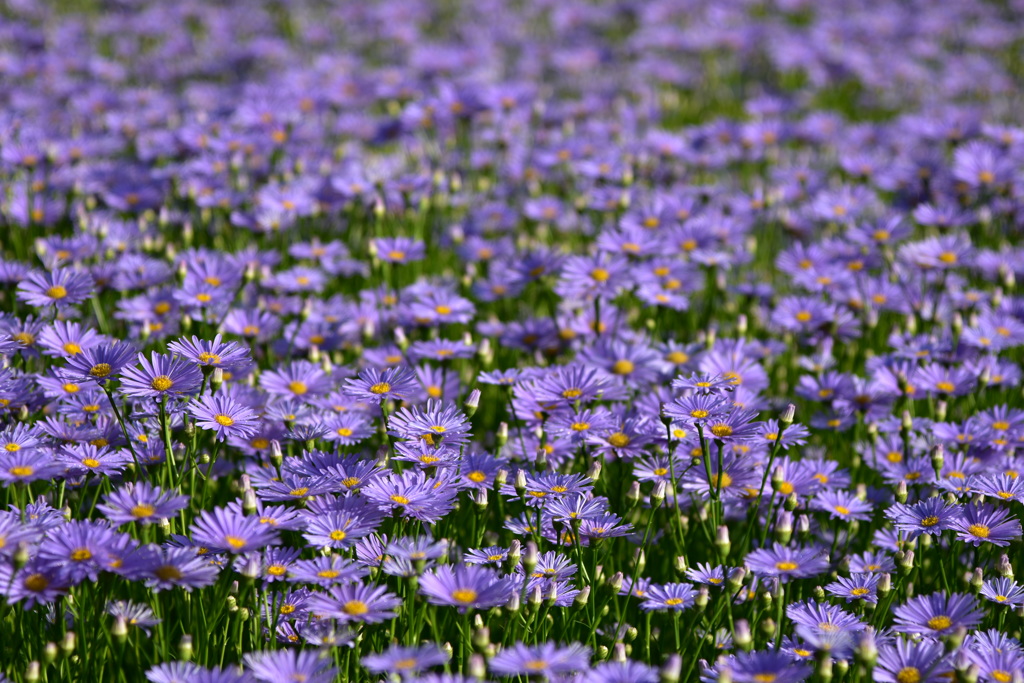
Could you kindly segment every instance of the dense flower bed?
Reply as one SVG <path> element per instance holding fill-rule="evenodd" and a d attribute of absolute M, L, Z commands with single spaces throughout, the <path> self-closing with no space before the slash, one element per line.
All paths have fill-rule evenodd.
<path fill-rule="evenodd" d="M 0 680 L 135 682 L 518 681 L 768 683 L 1022 681 L 1021 543 L 1024 301 L 1020 296 L 1024 129 L 1018 125 L 1022 2 L 654 0 L 131 2 L 17 0 L 0 9 L 0 505 Z"/>

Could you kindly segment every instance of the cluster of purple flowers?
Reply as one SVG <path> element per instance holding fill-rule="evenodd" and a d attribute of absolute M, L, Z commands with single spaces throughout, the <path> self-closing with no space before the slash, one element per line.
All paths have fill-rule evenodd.
<path fill-rule="evenodd" d="M 155 683 L 364 680 L 369 676 L 435 683 L 538 677 L 553 681 L 729 683 L 1011 681 L 1024 678 L 1024 647 L 1011 620 L 1024 613 L 1024 588 L 1014 580 L 1022 535 L 1024 300 L 1015 286 L 1024 273 L 1024 128 L 1007 119 L 1022 78 L 1014 26 L 1024 12 L 1021 1 L 807 3 L 735 0 L 392 2 L 113 3 L 85 14 L 22 0 L 5 9 L 0 34 L 0 219 L 0 596 L 0 621 L 25 647 L 0 663 L 0 678 L 101 680 L 115 662 Z M 76 650 L 75 635 L 108 634 Z"/>

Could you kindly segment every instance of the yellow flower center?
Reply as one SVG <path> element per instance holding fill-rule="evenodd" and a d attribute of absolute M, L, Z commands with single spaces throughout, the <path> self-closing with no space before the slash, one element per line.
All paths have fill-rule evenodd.
<path fill-rule="evenodd" d="M 156 391 L 167 391 L 173 386 L 173 382 L 167 375 L 161 375 L 154 378 L 151 382 L 151 388 Z"/>
<path fill-rule="evenodd" d="M 73 561 L 79 562 L 88 560 L 92 558 L 92 554 L 90 550 L 86 548 L 80 548 L 75 550 L 71 553 L 70 558 Z"/>
<path fill-rule="evenodd" d="M 973 524 L 968 528 L 968 532 L 972 535 L 981 538 L 988 538 L 990 534 L 990 530 L 987 525 L 979 524 Z"/>
<path fill-rule="evenodd" d="M 234 424 L 234 420 L 230 416 L 223 414 L 218 414 L 214 416 L 214 421 L 218 424 L 225 427 L 230 426 Z"/>
<path fill-rule="evenodd" d="M 952 620 L 947 616 L 943 615 L 939 615 L 929 619 L 926 623 L 929 628 L 936 630 L 943 630 L 949 628 L 952 624 Z"/>
<path fill-rule="evenodd" d="M 95 365 L 90 369 L 89 373 L 92 377 L 101 378 L 107 377 L 112 372 L 112 367 L 106 363 L 100 363 Z"/>
<path fill-rule="evenodd" d="M 386 382 L 380 382 L 371 386 L 369 389 L 370 392 L 378 395 L 385 394 L 391 391 L 391 387 L 390 383 Z"/>
<path fill-rule="evenodd" d="M 330 539 L 334 541 L 340 541 L 344 540 L 347 536 L 346 532 L 342 530 L 333 530 L 329 535 Z"/>
<path fill-rule="evenodd" d="M 24 588 L 35 593 L 41 592 L 47 588 L 49 584 L 48 580 L 44 575 L 37 573 L 27 576 L 23 583 Z"/>
<path fill-rule="evenodd" d="M 229 546 L 237 550 L 245 546 L 246 544 L 246 540 L 240 537 L 228 535 L 226 535 L 225 540 Z"/>
<path fill-rule="evenodd" d="M 151 516 L 155 513 L 155 508 L 153 505 L 146 503 L 139 503 L 131 508 L 130 512 L 133 517 L 140 518 L 145 518 Z"/>
<path fill-rule="evenodd" d="M 54 299 L 60 299 L 64 298 L 68 295 L 66 288 L 60 285 L 54 285 L 47 289 L 45 293 L 49 298 Z"/>
<path fill-rule="evenodd" d="M 792 562 L 785 561 L 781 562 L 776 562 L 776 569 L 780 571 L 793 571 L 799 568 L 799 564 Z"/>
<path fill-rule="evenodd" d="M 479 595 L 474 589 L 463 588 L 465 589 L 457 589 L 452 592 L 451 597 L 457 602 L 464 604 L 469 604 L 475 601 Z"/>
<path fill-rule="evenodd" d="M 626 375 L 632 373 L 635 368 L 634 362 L 624 359 L 619 360 L 613 365 L 612 372 L 619 375 Z"/>
<path fill-rule="evenodd" d="M 288 384 L 289 390 L 293 393 L 297 395 L 303 395 L 307 393 L 308 389 L 307 385 L 303 382 L 299 381 L 293 381 Z"/>
<path fill-rule="evenodd" d="M 342 605 L 342 611 L 346 614 L 356 616 L 365 614 L 369 611 L 369 607 L 365 602 L 358 600 L 351 600 Z"/>

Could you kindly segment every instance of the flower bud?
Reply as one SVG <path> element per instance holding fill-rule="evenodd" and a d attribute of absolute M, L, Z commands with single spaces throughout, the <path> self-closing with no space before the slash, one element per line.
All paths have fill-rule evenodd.
<path fill-rule="evenodd" d="M 481 393 L 479 389 L 473 389 L 463 404 L 463 407 L 466 418 L 472 418 L 478 409 Z"/>
<path fill-rule="evenodd" d="M 728 555 L 731 548 L 731 544 L 728 527 L 724 525 L 718 527 L 716 535 L 715 545 L 720 558 L 725 559 Z"/>
<path fill-rule="evenodd" d="M 192 636 L 188 634 L 184 634 L 179 642 L 178 651 L 178 659 L 184 661 L 192 660 L 193 655 L 193 641 Z"/>
<path fill-rule="evenodd" d="M 47 666 L 51 664 L 56 660 L 59 653 L 58 647 L 56 642 L 50 641 L 44 646 L 43 661 Z"/>
<path fill-rule="evenodd" d="M 525 575 L 528 576 L 532 574 L 534 569 L 539 561 L 538 549 L 536 543 L 532 541 L 528 541 L 526 545 L 526 549 L 522 559 L 522 563 Z"/>
<path fill-rule="evenodd" d="M 469 659 L 469 663 L 468 672 L 471 679 L 482 680 L 486 677 L 486 665 L 484 657 L 479 654 L 472 654 Z"/>
<path fill-rule="evenodd" d="M 733 634 L 733 641 L 736 646 L 745 651 L 750 651 L 753 647 L 753 640 L 750 629 L 749 623 L 744 619 L 740 619 L 735 622 Z"/>
<path fill-rule="evenodd" d="M 779 419 L 779 423 L 780 427 L 788 427 L 794 422 L 796 407 L 794 404 L 788 404 Z"/>
<path fill-rule="evenodd" d="M 664 500 L 666 491 L 666 484 L 665 480 L 658 480 L 656 483 L 650 497 L 650 503 L 652 510 L 660 506 Z"/>
<path fill-rule="evenodd" d="M 599 481 L 601 475 L 602 469 L 602 462 L 599 460 L 595 460 L 590 467 L 587 473 L 588 478 L 595 482 Z"/>
<path fill-rule="evenodd" d="M 759 621 L 758 627 L 766 638 L 770 638 L 774 635 L 776 628 L 776 622 L 770 617 L 766 617 Z"/>
<path fill-rule="evenodd" d="M 618 593 L 621 589 L 623 585 L 624 581 L 624 577 L 623 572 L 619 571 L 610 577 L 608 581 L 608 585 L 614 592 Z"/>
<path fill-rule="evenodd" d="M 907 576 L 913 569 L 914 563 L 914 550 L 908 550 L 904 552 L 897 552 L 895 556 L 897 567 L 900 573 Z"/>
<path fill-rule="evenodd" d="M 500 422 L 495 435 L 495 442 L 498 449 L 502 448 L 507 444 L 509 435 L 507 422 Z"/>
<path fill-rule="evenodd" d="M 576 596 L 574 599 L 574 605 L 580 609 L 585 609 L 589 601 L 591 590 L 590 585 L 585 585 Z M 552 582 L 553 586 L 556 582 Z"/>
<path fill-rule="evenodd" d="M 897 502 L 901 504 L 905 504 L 908 498 L 908 491 L 907 484 L 905 480 L 901 480 L 898 484 L 896 489 L 895 498 Z"/>
<path fill-rule="evenodd" d="M 980 591 L 984 584 L 984 576 L 982 568 L 976 567 L 973 572 L 969 583 L 974 593 L 976 593 Z"/>
<path fill-rule="evenodd" d="M 30 661 L 27 667 L 24 680 L 29 683 L 35 683 L 40 681 L 40 661 Z"/>
<path fill-rule="evenodd" d="M 1007 578 L 1012 580 L 1014 577 L 1014 572 L 1007 555 L 1006 554 L 1002 554 L 998 562 L 996 570 L 1000 577 Z"/>

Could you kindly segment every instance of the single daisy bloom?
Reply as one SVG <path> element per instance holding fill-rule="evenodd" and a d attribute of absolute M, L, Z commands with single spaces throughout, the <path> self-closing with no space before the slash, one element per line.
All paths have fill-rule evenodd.
<path fill-rule="evenodd" d="M 262 683 L 276 683 L 280 681 L 300 681 L 304 683 L 330 683 L 335 680 L 337 669 L 331 666 L 333 659 L 322 657 L 320 652 L 315 650 L 303 650 L 282 649 L 275 651 L 264 651 L 248 653 L 243 657 L 243 661 L 254 679 Z"/>
<path fill-rule="evenodd" d="M 223 508 L 217 508 L 211 511 L 204 511 L 192 525 L 192 536 L 194 541 L 210 548 L 221 549 L 234 553 L 248 552 L 276 542 L 278 533 L 271 526 L 261 524 L 258 518 L 240 515 Z"/>
<path fill-rule="evenodd" d="M 60 309 L 80 303 L 86 300 L 92 292 L 95 280 L 87 273 L 80 273 L 68 268 L 62 268 L 50 272 L 34 271 L 29 273 L 19 284 L 16 297 L 32 306 L 43 307 L 52 305 Z"/>
<path fill-rule="evenodd" d="M 115 341 L 84 349 L 79 353 L 71 355 L 67 359 L 68 364 L 64 372 L 70 377 L 103 383 L 116 377 L 122 370 L 136 359 L 138 351 L 131 343 L 119 341 Z"/>
<path fill-rule="evenodd" d="M 992 579 L 985 581 L 979 593 L 987 599 L 996 603 L 1015 607 L 1024 604 L 1024 588 L 1013 581 L 1012 578 L 1005 578 Z"/>
<path fill-rule="evenodd" d="M 196 391 L 202 383 L 202 374 L 196 366 L 184 360 L 167 355 L 153 352 L 149 360 L 141 352 L 137 359 L 142 368 L 129 366 L 121 370 L 122 392 L 129 396 L 144 398 L 158 398 L 170 395 L 188 394 Z"/>
<path fill-rule="evenodd" d="M 906 534 L 909 540 L 922 534 L 935 535 L 953 527 L 963 514 L 963 506 L 955 504 L 948 504 L 942 497 L 934 497 L 910 505 L 896 503 L 884 513 L 888 519 L 892 521 L 897 531 Z"/>
<path fill-rule="evenodd" d="M 694 606 L 694 602 L 697 592 L 690 583 L 670 583 L 662 586 L 652 585 L 640 606 L 641 609 L 646 611 L 663 610 L 681 611 Z"/>
<path fill-rule="evenodd" d="M 827 555 L 816 549 L 789 548 L 775 542 L 771 549 L 757 549 L 746 556 L 746 564 L 751 571 L 760 576 L 767 577 L 780 577 L 784 582 L 791 578 L 804 578 L 817 575 L 828 570 L 829 566 Z"/>
<path fill-rule="evenodd" d="M 416 391 L 416 381 L 412 373 L 402 365 L 380 371 L 375 368 L 368 368 L 355 377 L 346 380 L 345 392 L 354 398 L 366 400 L 378 404 L 391 400 L 401 400 L 406 396 Z"/>
<path fill-rule="evenodd" d="M 190 340 L 182 338 L 167 345 L 168 350 L 196 364 L 205 371 L 220 368 L 234 372 L 243 372 L 251 365 L 250 349 L 236 342 L 223 342 L 220 333 L 212 341 L 202 340 L 194 336 Z"/>
<path fill-rule="evenodd" d="M 426 669 L 445 664 L 451 656 L 442 650 L 435 644 L 429 644 L 420 646 L 406 647 L 395 645 L 384 652 L 365 656 L 360 662 L 365 668 L 374 673 L 397 673 L 403 677 Z"/>
<path fill-rule="evenodd" d="M 461 612 L 470 609 L 486 609 L 506 604 L 512 591 L 511 581 L 499 575 L 488 567 L 477 565 L 459 565 L 454 567 L 442 565 L 433 572 L 424 575 L 420 582 L 420 592 L 425 595 L 431 604 L 458 607 Z"/>
<path fill-rule="evenodd" d="M 951 633 L 962 625 L 969 630 L 977 627 L 985 613 L 980 610 L 974 597 L 963 594 L 953 594 L 948 597 L 940 592 L 913 598 L 903 605 L 895 608 L 894 613 L 895 617 L 894 630 L 905 633 L 919 634 L 935 638 Z"/>
<path fill-rule="evenodd" d="M 217 394 L 202 396 L 188 405 L 188 411 L 196 420 L 196 424 L 203 429 L 215 431 L 217 440 L 222 441 L 231 436 L 248 437 L 257 433 L 260 420 L 254 411 L 222 393 Z"/>
<path fill-rule="evenodd" d="M 917 642 L 897 638 L 892 644 L 880 646 L 878 660 L 874 672 L 874 680 L 880 683 L 939 683 L 948 680 L 948 675 L 953 672 L 952 664 L 947 656 L 942 641 L 926 639 Z"/>
<path fill-rule="evenodd" d="M 954 522 L 952 528 L 956 529 L 958 539 L 977 546 L 983 543 L 989 543 L 999 546 L 1007 546 L 1012 541 L 1021 537 L 1023 533 L 1021 523 L 1013 516 L 1009 510 L 986 504 L 965 506 L 962 517 Z"/>
<path fill-rule="evenodd" d="M 852 575 L 848 578 L 840 576 L 836 581 L 825 586 L 825 590 L 832 595 L 843 598 L 848 602 L 852 602 L 856 600 L 862 600 L 875 604 L 877 603 L 876 587 L 881 577 L 880 574 L 862 573 Z"/>
<path fill-rule="evenodd" d="M 339 620 L 343 623 L 353 622 L 380 623 L 397 615 L 396 609 L 402 604 L 402 599 L 380 586 L 367 586 L 360 582 L 333 586 L 325 592 L 313 592 L 310 596 L 308 607 L 312 613 Z"/>
<path fill-rule="evenodd" d="M 840 490 L 824 490 L 818 492 L 810 503 L 810 508 L 828 512 L 833 519 L 839 519 L 844 521 L 857 520 L 867 521 L 871 519 L 871 512 L 874 508 L 871 504 L 861 500 L 851 492 Z"/>
<path fill-rule="evenodd" d="M 502 650 L 488 662 L 491 672 L 503 676 L 531 675 L 552 678 L 559 675 L 587 669 L 590 662 L 590 649 L 582 645 L 575 643 L 563 647 L 551 642 L 530 646 L 520 642 L 511 647 Z"/>
<path fill-rule="evenodd" d="M 129 482 L 105 496 L 104 502 L 97 507 L 113 525 L 118 525 L 133 522 L 144 524 L 150 524 L 161 519 L 169 519 L 182 509 L 188 506 L 189 497 L 165 491 L 145 481 L 134 482 Z"/>

